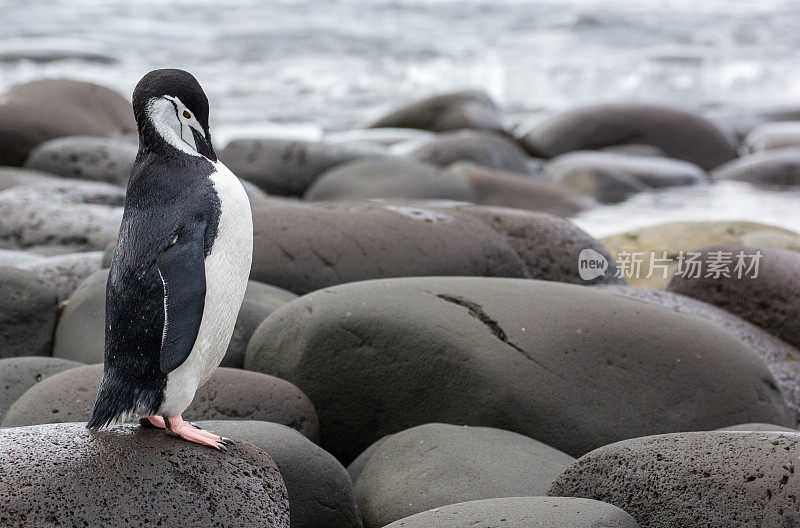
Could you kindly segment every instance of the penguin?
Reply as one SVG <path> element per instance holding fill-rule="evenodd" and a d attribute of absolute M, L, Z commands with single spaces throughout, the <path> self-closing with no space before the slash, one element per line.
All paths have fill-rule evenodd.
<path fill-rule="evenodd" d="M 182 414 L 193 400 L 196 390 L 206 382 L 224 357 L 246 289 L 252 258 L 253 230 L 249 200 L 238 178 L 218 160 L 211 141 L 208 99 L 194 75 L 179 69 L 159 69 L 146 74 L 135 87 L 132 104 L 139 135 L 139 148 L 127 188 L 119 239 L 114 251 L 107 284 L 104 365 L 103 376 L 88 429 L 98 429 L 138 416 L 142 425 L 165 429 L 168 434 L 225 451 L 232 442 L 183 420 Z"/>

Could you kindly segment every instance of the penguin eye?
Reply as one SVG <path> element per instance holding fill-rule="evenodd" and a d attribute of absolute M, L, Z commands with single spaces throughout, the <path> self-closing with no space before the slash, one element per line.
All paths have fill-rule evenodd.
<path fill-rule="evenodd" d="M 186 119 L 190 119 L 191 117 L 191 113 L 186 110 L 183 111 L 183 115 Z"/>

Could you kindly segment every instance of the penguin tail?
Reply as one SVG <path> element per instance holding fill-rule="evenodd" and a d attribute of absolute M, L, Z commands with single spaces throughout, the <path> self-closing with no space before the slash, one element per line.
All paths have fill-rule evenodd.
<path fill-rule="evenodd" d="M 92 416 L 86 427 L 91 430 L 98 430 L 124 421 L 143 408 L 147 414 L 154 414 L 158 407 L 155 403 L 155 399 L 149 391 L 145 393 L 121 381 L 112 373 L 105 371 L 96 400 Z"/>

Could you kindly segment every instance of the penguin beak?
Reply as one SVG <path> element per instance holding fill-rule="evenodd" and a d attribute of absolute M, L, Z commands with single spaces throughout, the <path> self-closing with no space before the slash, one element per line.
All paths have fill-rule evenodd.
<path fill-rule="evenodd" d="M 196 149 L 198 153 L 213 161 L 217 161 L 217 158 L 211 142 L 210 131 L 198 131 L 194 126 L 190 127 Z"/>

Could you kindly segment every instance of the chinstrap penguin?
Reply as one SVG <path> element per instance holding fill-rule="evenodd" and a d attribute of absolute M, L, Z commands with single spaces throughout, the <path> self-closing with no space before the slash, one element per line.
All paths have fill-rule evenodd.
<path fill-rule="evenodd" d="M 252 258 L 252 218 L 248 199 L 238 179 L 217 159 L 210 137 L 208 100 L 197 80 L 189 73 L 175 68 L 151 71 L 140 80 L 133 93 L 133 109 L 139 133 L 139 149 L 127 189 L 122 223 L 107 282 L 104 372 L 93 414 L 86 427 L 97 429 L 138 415 L 143 424 L 166 429 L 168 433 L 198 443 L 225 450 L 230 441 L 185 422 L 181 415 L 190 404 L 199 386 L 206 382 L 224 357 L 246 289 Z"/>

